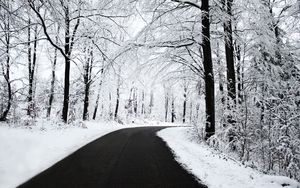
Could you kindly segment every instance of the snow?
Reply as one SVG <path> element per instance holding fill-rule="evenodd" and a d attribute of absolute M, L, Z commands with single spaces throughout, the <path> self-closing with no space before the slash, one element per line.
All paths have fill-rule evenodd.
<path fill-rule="evenodd" d="M 265 175 L 249 167 L 246 167 L 230 158 L 210 148 L 202 142 L 197 142 L 195 136 L 192 132 L 192 127 L 178 127 L 172 128 L 163 129 L 156 134 L 165 141 L 175 155 L 175 159 L 185 168 L 190 172 L 196 176 L 199 180 L 210 188 L 283 188 L 300 188 L 300 184 L 298 182 L 287 177 L 277 176 Z"/>
<path fill-rule="evenodd" d="M 133 123 L 122 125 L 115 122 L 110 122 L 88 121 L 81 125 L 81 122 L 76 122 L 76 126 L 68 125 L 58 125 L 57 123 L 39 119 L 35 126 L 26 127 L 22 126 L 21 127 L 9 126 L 6 124 L 0 124 L 0 188 L 11 188 L 19 185 L 35 175 L 48 168 L 54 164 L 77 150 L 88 143 L 110 132 L 124 128 L 148 126 L 181 126 L 180 124 L 164 123 L 162 124 L 158 121 L 143 120 L 138 118 L 135 118 Z"/>
<path fill-rule="evenodd" d="M 127 128 L 129 126 L 120 125 L 116 123 L 100 122 L 87 122 L 84 127 L 73 126 L 63 127 L 65 128 L 49 125 L 37 126 L 33 126 L 29 128 L 19 128 L 4 126 L 0 126 L 0 188 L 10 188 L 15 187 L 42 171 L 46 169 L 55 163 L 72 153 L 84 145 L 99 137 L 116 130 L 123 128 Z"/>

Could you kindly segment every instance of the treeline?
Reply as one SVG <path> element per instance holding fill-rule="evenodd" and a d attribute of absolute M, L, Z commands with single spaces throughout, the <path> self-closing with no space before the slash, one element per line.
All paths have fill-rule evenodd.
<path fill-rule="evenodd" d="M 139 46 L 151 48 L 156 47 L 164 52 L 156 58 L 165 64 L 176 64 L 189 71 L 183 71 L 181 77 L 189 77 L 193 74 L 194 81 L 196 80 L 204 87 L 200 91 L 205 95 L 206 112 L 205 116 L 206 122 L 202 136 L 213 146 L 221 150 L 233 153 L 238 159 L 251 166 L 256 167 L 265 172 L 285 175 L 300 180 L 300 152 L 299 143 L 300 129 L 299 125 L 300 119 L 300 74 L 299 59 L 300 55 L 299 46 L 299 1 L 263 0 L 242 1 L 238 0 L 199 1 L 188 1 L 174 0 L 165 2 L 151 1 L 144 4 L 151 19 L 150 25 L 139 41 Z M 197 128 L 202 130 L 203 124 L 196 124 Z"/>

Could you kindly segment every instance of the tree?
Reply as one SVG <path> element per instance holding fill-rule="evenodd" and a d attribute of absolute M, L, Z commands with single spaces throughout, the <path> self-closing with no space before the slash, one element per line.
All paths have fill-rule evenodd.
<path fill-rule="evenodd" d="M 48 104 L 47 111 L 47 115 L 45 115 L 49 118 L 51 115 L 51 111 L 54 98 L 55 83 L 56 77 L 56 72 L 57 58 L 58 54 L 57 53 L 57 48 L 55 48 L 54 51 L 54 55 L 51 68 L 52 68 L 51 71 L 51 81 L 50 92 Z M 58 38 L 59 40 L 58 36 L 56 36 L 55 41 L 55 43 L 58 43 Z M 57 33 L 59 33 L 60 28 L 58 25 Z"/>
<path fill-rule="evenodd" d="M 99 104 L 100 97 L 100 93 L 103 81 L 104 68 L 101 68 L 100 77 L 100 81 L 98 87 L 98 91 L 95 104 L 94 109 L 93 116 L 93 120 L 97 119 L 96 118 Z"/>
<path fill-rule="evenodd" d="M 205 89 L 205 96 L 206 112 L 207 120 L 206 118 L 205 137 L 206 139 L 210 138 L 215 132 L 215 108 L 214 77 L 213 71 L 212 56 L 211 52 L 210 35 L 210 30 L 209 9 L 209 0 L 202 0 L 201 10 L 202 12 L 202 40 L 203 62 L 204 71 Z"/>
<path fill-rule="evenodd" d="M 227 88 L 228 96 L 230 100 L 228 103 L 230 103 L 230 101 L 234 103 L 236 103 L 236 85 L 234 59 L 234 52 L 232 28 L 232 8 L 233 0 L 222 0 L 224 12 L 226 13 L 226 19 L 224 25 L 224 32 L 225 38 L 224 36 L 225 44 L 226 63 L 227 79 Z M 233 123 L 232 117 L 228 117 L 228 121 L 229 123 Z M 228 104 L 228 108 L 230 109 L 232 105 Z"/>
<path fill-rule="evenodd" d="M 10 13 L 11 8 L 10 1 L 9 1 L 5 4 L 6 8 L 10 11 L 3 10 L 1 6 L 0 9 L 1 20 L 0 24 L 1 28 L 4 34 L 4 40 L 1 40 L 5 48 L 5 62 L 1 62 L 1 68 L 3 77 L 5 81 L 6 85 L 4 90 L 7 92 L 6 95 L 6 104 L 4 109 L 0 113 L 0 121 L 4 121 L 6 120 L 8 115 L 11 108 L 13 97 L 11 82 L 11 74 L 10 70 L 11 64 L 11 56 L 10 51 L 11 39 L 12 35 L 10 31 L 11 27 L 11 18 L 12 20 Z"/>
<path fill-rule="evenodd" d="M 35 110 L 34 97 L 34 90 L 35 74 L 37 61 L 37 57 L 38 31 L 38 27 L 37 23 L 34 27 L 34 31 L 33 32 L 34 36 L 33 43 L 33 48 L 32 50 L 31 29 L 31 19 L 30 10 L 28 13 L 28 28 L 27 33 L 28 41 L 27 45 L 28 51 L 27 53 L 28 57 L 28 88 L 28 100 L 27 115 L 31 117 L 34 117 Z"/>
<path fill-rule="evenodd" d="M 83 120 L 87 120 L 89 115 L 88 114 L 89 100 L 90 92 L 90 88 L 92 80 L 92 70 L 94 61 L 93 52 L 93 48 L 88 46 L 87 52 L 87 56 L 88 56 L 85 61 L 84 70 L 84 74 L 83 76 L 85 89 L 84 87 L 84 99 L 83 116 Z"/>
<path fill-rule="evenodd" d="M 29 5 L 31 9 L 35 12 L 40 22 L 47 39 L 53 47 L 57 49 L 63 56 L 65 61 L 64 85 L 64 98 L 63 103 L 62 118 L 65 123 L 67 123 L 68 117 L 69 100 L 70 86 L 70 74 L 71 56 L 75 41 L 75 37 L 80 23 L 81 15 L 80 17 L 81 11 L 81 0 L 74 9 L 71 5 L 71 1 L 69 0 L 67 1 L 59 0 L 60 6 L 60 11 L 62 12 L 57 12 L 57 9 L 54 9 L 55 16 L 60 15 L 64 21 L 64 48 L 60 47 L 59 44 L 55 43 L 49 34 L 49 27 L 45 24 L 47 24 L 40 11 L 41 6 L 53 7 L 52 2 L 48 1 L 43 2 L 41 5 L 37 4 L 34 0 L 28 0 Z M 75 20 L 75 25 L 71 29 L 71 25 Z M 75 11 L 76 16 L 70 14 L 74 14 Z"/>
<path fill-rule="evenodd" d="M 191 8 L 201 11 L 201 22 L 202 28 L 201 33 L 202 41 L 201 45 L 202 49 L 199 50 L 202 51 L 201 57 L 203 68 L 203 75 L 205 83 L 205 92 L 206 114 L 205 139 L 210 138 L 215 132 L 215 107 L 214 84 L 214 78 L 212 58 L 211 49 L 210 39 L 210 35 L 209 0 L 203 0 L 201 6 L 194 2 L 190 1 L 172 0 L 172 2 L 180 3 L 178 4 L 182 6 L 172 6 L 170 3 L 164 2 L 160 4 L 156 7 L 154 13 L 157 9 L 157 16 L 153 18 L 150 24 L 149 28 L 145 29 L 145 34 L 151 30 L 151 24 L 155 28 L 160 35 L 159 37 L 166 37 L 161 40 L 152 42 L 152 40 L 150 44 L 139 44 L 139 46 L 154 47 L 158 47 L 174 49 L 186 48 L 189 52 L 188 47 L 199 44 L 199 42 L 195 39 L 195 35 L 189 37 L 182 37 L 181 32 L 182 30 L 175 28 L 171 36 L 167 36 L 163 29 L 162 17 L 166 15 L 170 16 L 169 12 L 172 12 L 185 10 L 181 15 L 177 15 L 175 21 L 180 20 L 179 22 L 175 23 L 171 23 L 171 25 L 180 25 L 187 24 L 187 26 L 182 29 L 187 32 L 184 36 L 189 36 L 189 34 L 194 32 L 195 24 L 190 23 L 198 23 L 194 21 L 189 22 L 183 19 L 190 18 L 190 12 L 195 12 L 188 9 Z M 200 69 L 196 66 L 181 60 L 180 63 L 184 63 L 187 67 L 191 68 L 192 71 L 201 72 L 201 67 Z M 167 8 L 163 9 L 158 9 L 165 4 Z M 155 35 L 151 34 L 151 39 L 155 38 Z M 174 40 L 174 36 L 178 37 L 177 40 Z M 187 18 L 182 16 L 186 13 Z M 161 22 L 156 23 L 157 19 Z M 183 29 L 190 28 L 190 30 L 185 30 Z M 192 58 L 192 62 L 196 60 Z M 171 19 L 165 19 L 168 21 Z M 190 11 L 185 11 L 187 9 Z M 170 14 L 173 16 L 175 14 Z M 180 18 L 184 20 L 181 21 Z M 196 35 L 198 37 L 201 35 Z"/>
<path fill-rule="evenodd" d="M 120 103 L 120 95 L 121 79 L 121 67 L 119 64 L 118 69 L 117 78 L 117 82 L 116 97 L 116 104 L 114 114 L 114 119 L 117 120 L 118 116 L 119 107 Z"/>

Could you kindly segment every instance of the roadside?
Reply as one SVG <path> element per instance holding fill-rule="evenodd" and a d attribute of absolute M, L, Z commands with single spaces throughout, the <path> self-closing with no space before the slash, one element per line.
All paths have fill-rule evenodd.
<path fill-rule="evenodd" d="M 28 128 L 20 127 L 16 128 L 5 126 L 0 126 L 0 152 L 1 150 L 0 159 L 0 188 L 8 188 L 15 187 L 29 178 L 46 169 L 55 163 L 84 145 L 99 137 L 111 132 L 125 127 L 126 126 L 110 122 L 86 122 L 85 125 L 79 126 L 42 125 L 27 127 Z"/>
<path fill-rule="evenodd" d="M 77 150 L 83 146 L 100 137 L 114 131 L 125 128 L 147 126 L 158 126 L 163 125 L 159 122 L 155 121 L 150 121 L 139 119 L 135 119 L 135 123 L 127 124 L 119 124 L 114 121 L 87 121 L 83 123 L 80 121 L 76 122 L 71 125 L 59 124 L 60 123 L 40 119 L 32 126 L 17 126 L 0 123 L 0 188 L 10 188 L 15 187 L 44 170 L 48 168 L 54 164 Z M 169 123 L 167 124 L 163 123 L 164 126 L 174 126 L 174 124 Z"/>
<path fill-rule="evenodd" d="M 190 128 L 184 127 L 179 128 L 168 128 L 160 131 L 156 134 L 163 139 L 171 149 L 177 161 L 187 170 L 203 181 L 209 188 L 281 188 L 300 188 L 300 184 L 294 180 L 287 177 L 265 175 L 249 167 L 247 167 L 210 148 L 203 143 L 199 142 Z"/>

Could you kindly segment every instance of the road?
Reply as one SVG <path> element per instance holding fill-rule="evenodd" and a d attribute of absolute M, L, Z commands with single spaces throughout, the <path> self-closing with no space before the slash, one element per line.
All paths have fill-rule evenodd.
<path fill-rule="evenodd" d="M 116 131 L 106 135 L 88 144 L 46 170 L 19 186 L 21 188 L 94 188 L 127 188 L 161 188 L 159 187 L 168 188 L 206 188 L 206 186 L 199 184 L 197 180 L 180 166 L 174 159 L 172 154 L 166 145 L 166 143 L 156 136 L 156 132 L 166 127 L 140 127 L 138 128 L 129 128 Z"/>

